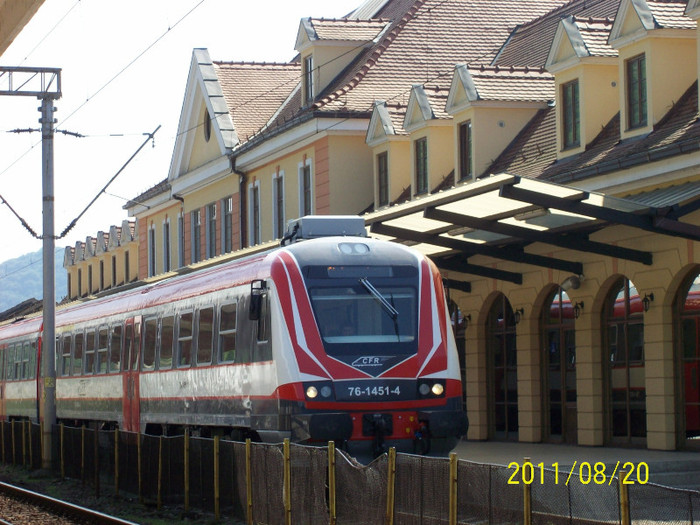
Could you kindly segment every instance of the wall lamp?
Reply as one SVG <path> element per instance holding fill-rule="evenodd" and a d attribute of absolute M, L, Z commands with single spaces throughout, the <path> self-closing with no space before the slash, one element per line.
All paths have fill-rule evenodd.
<path fill-rule="evenodd" d="M 524 316 L 524 308 L 520 308 L 515 310 L 514 314 L 514 318 L 515 324 L 518 324 Z"/>
<path fill-rule="evenodd" d="M 563 291 L 567 291 L 571 289 L 575 290 L 580 288 L 581 283 L 584 279 L 584 275 L 571 275 L 564 280 L 560 285 Z"/>
<path fill-rule="evenodd" d="M 650 307 L 650 303 L 654 301 L 654 294 L 653 292 L 649 294 L 645 294 L 643 299 L 642 300 L 644 312 L 648 311 Z"/>
<path fill-rule="evenodd" d="M 584 307 L 584 302 L 582 301 L 574 303 L 573 310 L 574 318 L 577 319 L 579 318 L 580 314 Z"/>

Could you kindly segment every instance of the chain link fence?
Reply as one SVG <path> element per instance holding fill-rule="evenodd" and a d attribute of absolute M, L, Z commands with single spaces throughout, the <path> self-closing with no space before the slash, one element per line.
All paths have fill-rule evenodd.
<path fill-rule="evenodd" d="M 700 524 L 700 492 L 670 488 L 629 478 L 631 484 L 621 484 L 618 476 L 607 476 L 590 468 L 564 472 L 533 466 L 529 469 L 475 463 L 462 460 L 389 453 L 364 466 L 334 447 L 256 444 L 183 436 L 169 437 L 56 426 L 52 436 L 52 468 L 58 475 L 79 480 L 103 494 L 129 494 L 148 504 L 185 506 L 185 511 L 194 508 L 256 524 L 316 523 L 429 525 L 448 524 L 508 525 L 523 524 L 549 525 L 630 524 Z M 22 465 L 31 469 L 41 468 L 41 430 L 38 425 L 18 421 L 0 423 L 0 459 L 6 464 Z"/>

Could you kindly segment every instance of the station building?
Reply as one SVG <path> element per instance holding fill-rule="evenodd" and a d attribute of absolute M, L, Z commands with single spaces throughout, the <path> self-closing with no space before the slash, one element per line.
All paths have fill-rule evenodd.
<path fill-rule="evenodd" d="M 700 132 L 698 96 L 700 0 L 543 0 L 520 2 L 489 0 L 368 0 L 344 19 L 304 19 L 299 23 L 295 59 L 283 64 L 212 61 L 206 48 L 194 50 L 168 177 L 124 207 L 136 219 L 137 277 L 143 280 L 276 246 L 289 219 L 311 214 L 362 214 L 372 235 L 409 244 L 430 255 L 443 274 L 461 352 L 470 439 L 636 446 L 666 450 L 700 447 L 700 301 Z"/>

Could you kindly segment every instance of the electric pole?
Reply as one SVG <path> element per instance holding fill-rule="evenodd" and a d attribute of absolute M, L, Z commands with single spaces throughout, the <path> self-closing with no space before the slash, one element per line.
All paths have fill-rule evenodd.
<path fill-rule="evenodd" d="M 56 373 L 55 358 L 56 354 L 55 327 L 55 280 L 54 257 L 55 245 L 54 222 L 54 179 L 53 162 L 54 110 L 53 102 L 61 97 L 61 68 L 0 67 L 0 80 L 7 80 L 7 89 L 0 89 L 0 95 L 19 96 L 34 96 L 40 100 L 42 143 L 42 178 L 43 248 L 43 328 L 41 350 L 41 361 L 43 385 L 40 404 L 43 408 L 43 415 L 39 416 L 43 422 L 43 434 L 42 467 L 51 468 L 52 452 L 52 428 L 56 422 Z"/>

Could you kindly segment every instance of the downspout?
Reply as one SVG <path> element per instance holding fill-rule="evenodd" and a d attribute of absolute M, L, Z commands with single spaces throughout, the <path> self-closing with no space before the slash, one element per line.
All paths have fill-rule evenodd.
<path fill-rule="evenodd" d="M 240 235 L 240 249 L 247 247 L 247 205 L 246 186 L 248 178 L 247 174 L 241 171 L 236 168 L 236 157 L 232 155 L 231 158 L 231 168 L 233 173 L 239 176 L 239 213 Z"/>

